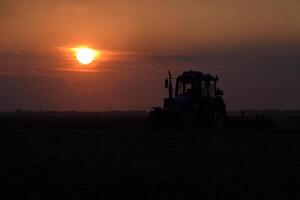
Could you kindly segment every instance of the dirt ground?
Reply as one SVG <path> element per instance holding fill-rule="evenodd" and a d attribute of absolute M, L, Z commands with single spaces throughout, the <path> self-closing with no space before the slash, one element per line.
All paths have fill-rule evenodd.
<path fill-rule="evenodd" d="M 28 127 L 16 128 L 6 128 L 1 130 L 1 177 L 3 184 L 2 199 L 131 199 L 135 197 L 141 199 L 183 199 L 187 198 L 214 199 L 300 199 L 300 132 L 296 130 L 258 131 L 233 130 L 229 131 L 200 133 L 192 132 L 150 132 L 142 125 L 129 125 L 116 123 L 113 125 L 90 129 L 68 127 L 64 128 L 47 127 L 32 128 Z"/>

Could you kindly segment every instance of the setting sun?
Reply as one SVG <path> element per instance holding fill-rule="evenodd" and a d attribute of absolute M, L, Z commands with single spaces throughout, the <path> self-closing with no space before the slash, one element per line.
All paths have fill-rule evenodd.
<path fill-rule="evenodd" d="M 92 63 L 99 54 L 99 52 L 93 49 L 85 47 L 80 47 L 82 48 L 76 48 L 75 50 L 76 54 L 76 58 L 80 64 L 86 65 Z"/>

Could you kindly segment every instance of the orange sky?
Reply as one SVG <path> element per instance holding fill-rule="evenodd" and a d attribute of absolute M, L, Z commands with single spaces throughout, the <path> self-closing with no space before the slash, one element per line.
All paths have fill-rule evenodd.
<path fill-rule="evenodd" d="M 297 75 L 300 71 L 300 22 L 300 2 L 296 0 L 247 0 L 157 1 L 109 1 L 105 2 L 94 0 L 3 0 L 0 3 L 0 110 L 27 109 L 47 109 L 70 110 L 107 110 L 110 104 L 115 109 L 148 109 L 152 106 L 161 104 L 164 94 L 163 82 L 168 68 L 176 74 L 183 70 L 192 69 L 219 75 L 229 109 L 262 108 L 300 108 L 300 95 L 300 83 Z M 104 52 L 103 57 L 95 61 L 90 72 L 82 72 L 71 53 L 65 49 L 86 45 Z"/>

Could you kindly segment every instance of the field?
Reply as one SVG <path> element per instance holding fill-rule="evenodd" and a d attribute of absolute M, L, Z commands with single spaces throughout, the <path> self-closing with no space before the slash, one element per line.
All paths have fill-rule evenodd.
<path fill-rule="evenodd" d="M 135 197 L 141 199 L 182 199 L 195 197 L 201 199 L 300 199 L 300 193 L 300 144 L 299 121 L 293 124 L 293 129 L 246 131 L 248 130 L 227 130 L 220 132 L 206 132 L 202 133 L 190 132 L 150 132 L 147 128 L 144 116 L 125 117 L 100 116 L 96 117 L 87 116 L 83 117 L 30 117 L 1 117 L 1 161 L 3 188 L 1 193 L 2 199 L 131 199 Z M 298 116 L 289 121 L 297 121 Z M 289 124 L 286 119 L 283 124 Z"/>

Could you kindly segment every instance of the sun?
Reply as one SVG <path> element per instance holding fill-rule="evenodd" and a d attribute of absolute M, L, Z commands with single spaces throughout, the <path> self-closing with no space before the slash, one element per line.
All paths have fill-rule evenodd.
<path fill-rule="evenodd" d="M 93 62 L 97 56 L 98 56 L 99 52 L 93 49 L 86 47 L 79 47 L 81 48 L 76 48 L 75 50 L 76 54 L 76 58 L 80 64 L 87 65 Z"/>

